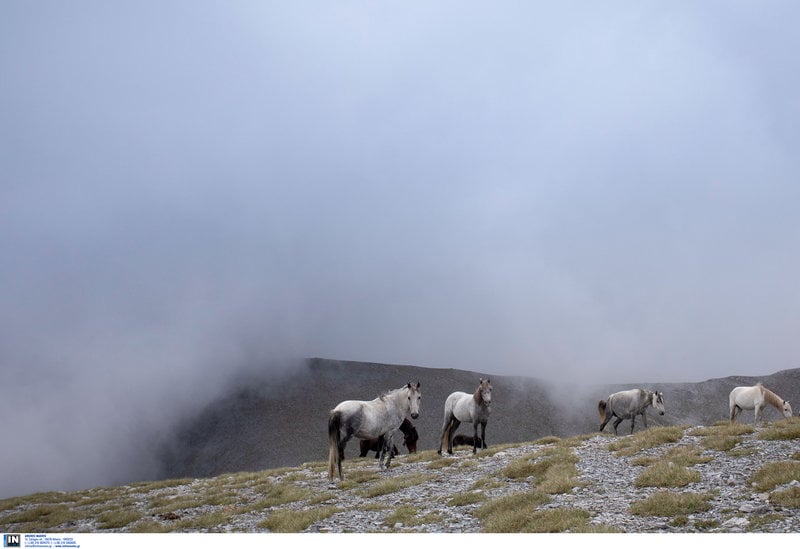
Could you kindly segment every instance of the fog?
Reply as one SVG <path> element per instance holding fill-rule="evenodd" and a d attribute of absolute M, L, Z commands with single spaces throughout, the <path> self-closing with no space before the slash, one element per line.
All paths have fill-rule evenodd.
<path fill-rule="evenodd" d="M 688 382 L 732 375 L 760 375 L 798 366 L 800 311 L 800 184 L 797 4 L 790 2 L 533 3 L 410 2 L 208 3 L 11 2 L 0 3 L 0 359 L 2 462 L 0 496 L 107 484 L 145 477 L 157 467 L 152 451 L 178 419 L 201 408 L 244 369 L 289 369 L 297 358 L 317 356 L 595 383 Z"/>

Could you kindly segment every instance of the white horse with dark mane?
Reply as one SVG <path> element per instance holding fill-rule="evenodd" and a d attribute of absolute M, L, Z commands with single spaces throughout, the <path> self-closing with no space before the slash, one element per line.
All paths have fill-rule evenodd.
<path fill-rule="evenodd" d="M 420 383 L 409 383 L 405 386 L 389 392 L 371 401 L 346 400 L 340 403 L 331 411 L 329 418 L 329 478 L 332 482 L 335 473 L 338 469 L 339 480 L 343 479 L 341 463 L 344 459 L 344 449 L 350 438 L 354 436 L 360 439 L 376 439 L 383 436 L 383 442 L 379 456 L 379 468 L 383 470 L 389 467 L 392 457 L 391 451 L 393 434 L 401 425 L 406 418 L 417 419 L 419 414 L 421 396 Z M 383 459 L 388 455 L 385 465 Z"/>
<path fill-rule="evenodd" d="M 447 452 L 453 455 L 453 438 L 456 430 L 461 422 L 471 423 L 473 427 L 473 453 L 476 453 L 479 443 L 482 448 L 487 448 L 485 434 L 485 430 L 491 410 L 492 387 L 489 379 L 480 378 L 478 386 L 473 394 L 457 391 L 450 394 L 446 400 L 444 408 L 444 421 L 440 438 L 440 443 L 437 453 L 441 455 L 444 439 L 447 438 Z M 478 425 L 482 428 L 480 438 L 478 434 Z"/>
<path fill-rule="evenodd" d="M 749 387 L 736 387 L 731 391 L 729 396 L 730 418 L 731 423 L 735 422 L 737 416 L 743 409 L 750 410 L 754 410 L 754 424 L 758 422 L 762 412 L 768 403 L 782 413 L 784 417 L 791 417 L 793 413 L 789 401 L 783 399 L 773 392 L 765 387 L 759 382 L 755 386 Z"/>
<path fill-rule="evenodd" d="M 631 433 L 633 433 L 636 415 L 641 415 L 644 423 L 644 427 L 647 428 L 646 409 L 651 406 L 658 411 L 659 415 L 664 415 L 665 411 L 662 392 L 639 389 L 631 389 L 612 394 L 605 400 L 600 400 L 598 404 L 598 411 L 602 423 L 599 428 L 601 432 L 612 417 L 616 417 L 613 426 L 616 435 L 620 423 L 625 419 L 631 419 Z"/>

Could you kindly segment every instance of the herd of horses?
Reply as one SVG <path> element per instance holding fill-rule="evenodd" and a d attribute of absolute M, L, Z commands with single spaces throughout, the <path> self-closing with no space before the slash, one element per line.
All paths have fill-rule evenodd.
<path fill-rule="evenodd" d="M 336 474 L 343 481 L 342 466 L 345 446 L 352 437 L 360 439 L 360 456 L 364 457 L 371 451 L 375 451 L 381 471 L 389 468 L 390 462 L 399 452 L 393 441 L 394 433 L 399 430 L 403 433 L 405 446 L 409 453 L 416 453 L 418 434 L 410 420 L 419 418 L 422 384 L 409 382 L 404 386 L 384 394 L 371 401 L 347 400 L 340 403 L 330 412 L 328 425 L 329 441 L 329 478 L 332 482 Z M 457 391 L 450 394 L 444 403 L 444 417 L 437 453 L 441 454 L 446 440 L 446 451 L 452 455 L 454 446 L 471 446 L 474 454 L 480 448 L 487 448 L 485 430 L 491 412 L 492 388 L 490 380 L 481 378 L 477 387 L 472 393 Z M 630 389 L 614 393 L 598 403 L 601 433 L 612 418 L 615 435 L 620 422 L 630 419 L 633 434 L 636 417 L 641 416 L 645 428 L 647 428 L 647 411 L 651 406 L 660 416 L 665 414 L 663 392 L 640 389 Z M 732 424 L 742 410 L 753 410 L 755 424 L 761 419 L 761 414 L 767 405 L 773 406 L 787 418 L 793 415 L 791 404 L 758 382 L 755 386 L 734 388 L 729 395 L 729 419 Z M 454 434 L 461 423 L 472 425 L 472 436 Z"/>

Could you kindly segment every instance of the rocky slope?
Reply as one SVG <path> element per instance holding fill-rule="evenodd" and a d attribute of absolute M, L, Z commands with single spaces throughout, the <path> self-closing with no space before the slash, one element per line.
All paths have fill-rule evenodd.
<path fill-rule="evenodd" d="M 481 510 L 505 497 L 541 490 L 539 473 L 517 475 L 511 472 L 541 460 L 552 448 L 566 446 L 575 458 L 575 475 L 567 489 L 553 491 L 536 506 L 535 513 L 558 509 L 571 513 L 582 510 L 585 521 L 547 531 L 688 532 L 800 532 L 800 417 L 723 436 L 728 426 L 704 427 L 661 427 L 626 436 L 592 434 L 563 440 L 550 437 L 534 442 L 493 447 L 473 455 L 470 449 L 458 449 L 454 455 L 438 457 L 434 452 L 398 456 L 387 471 L 378 472 L 377 461 L 371 457 L 345 460 L 345 481 L 330 483 L 325 462 L 314 462 L 295 467 L 249 474 L 226 474 L 215 478 L 189 479 L 69 493 L 52 493 L 0 501 L 0 526 L 4 531 L 233 532 L 301 531 L 306 532 L 481 532 L 488 527 Z M 678 487 L 638 486 L 649 463 L 670 462 L 678 449 L 694 450 L 699 458 L 686 468 L 698 474 L 697 479 Z M 706 496 L 708 509 L 656 515 L 637 514 L 632 505 L 660 492 Z M 756 480 L 756 474 L 771 464 L 786 464 L 784 475 L 772 486 Z M 648 434 L 670 429 L 678 433 L 672 440 L 650 446 L 635 447 Z M 777 425 L 782 425 L 784 435 L 775 441 L 763 438 Z M 725 449 L 709 443 L 714 436 L 730 441 Z M 532 520 L 518 531 L 538 531 L 539 522 Z"/>

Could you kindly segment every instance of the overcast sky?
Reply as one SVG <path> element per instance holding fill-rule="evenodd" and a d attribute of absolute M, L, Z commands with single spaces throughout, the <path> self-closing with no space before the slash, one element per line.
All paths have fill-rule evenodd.
<path fill-rule="evenodd" d="M 113 477 L 108 452 L 124 453 L 139 433 L 171 414 L 164 403 L 200 403 L 241 367 L 314 356 L 595 382 L 696 381 L 732 375 L 759 375 L 800 366 L 800 40 L 797 2 L 70 2 L 0 2 L 0 365 L 3 459 L 15 477 L 35 476 L 37 483 L 0 485 L 0 493 L 86 484 L 85 472 L 55 470 L 45 456 L 56 454 Z M 5 442 L 9 436 L 41 451 L 15 453 Z M 19 473 L 23 464 L 41 467 L 37 474 Z"/>

